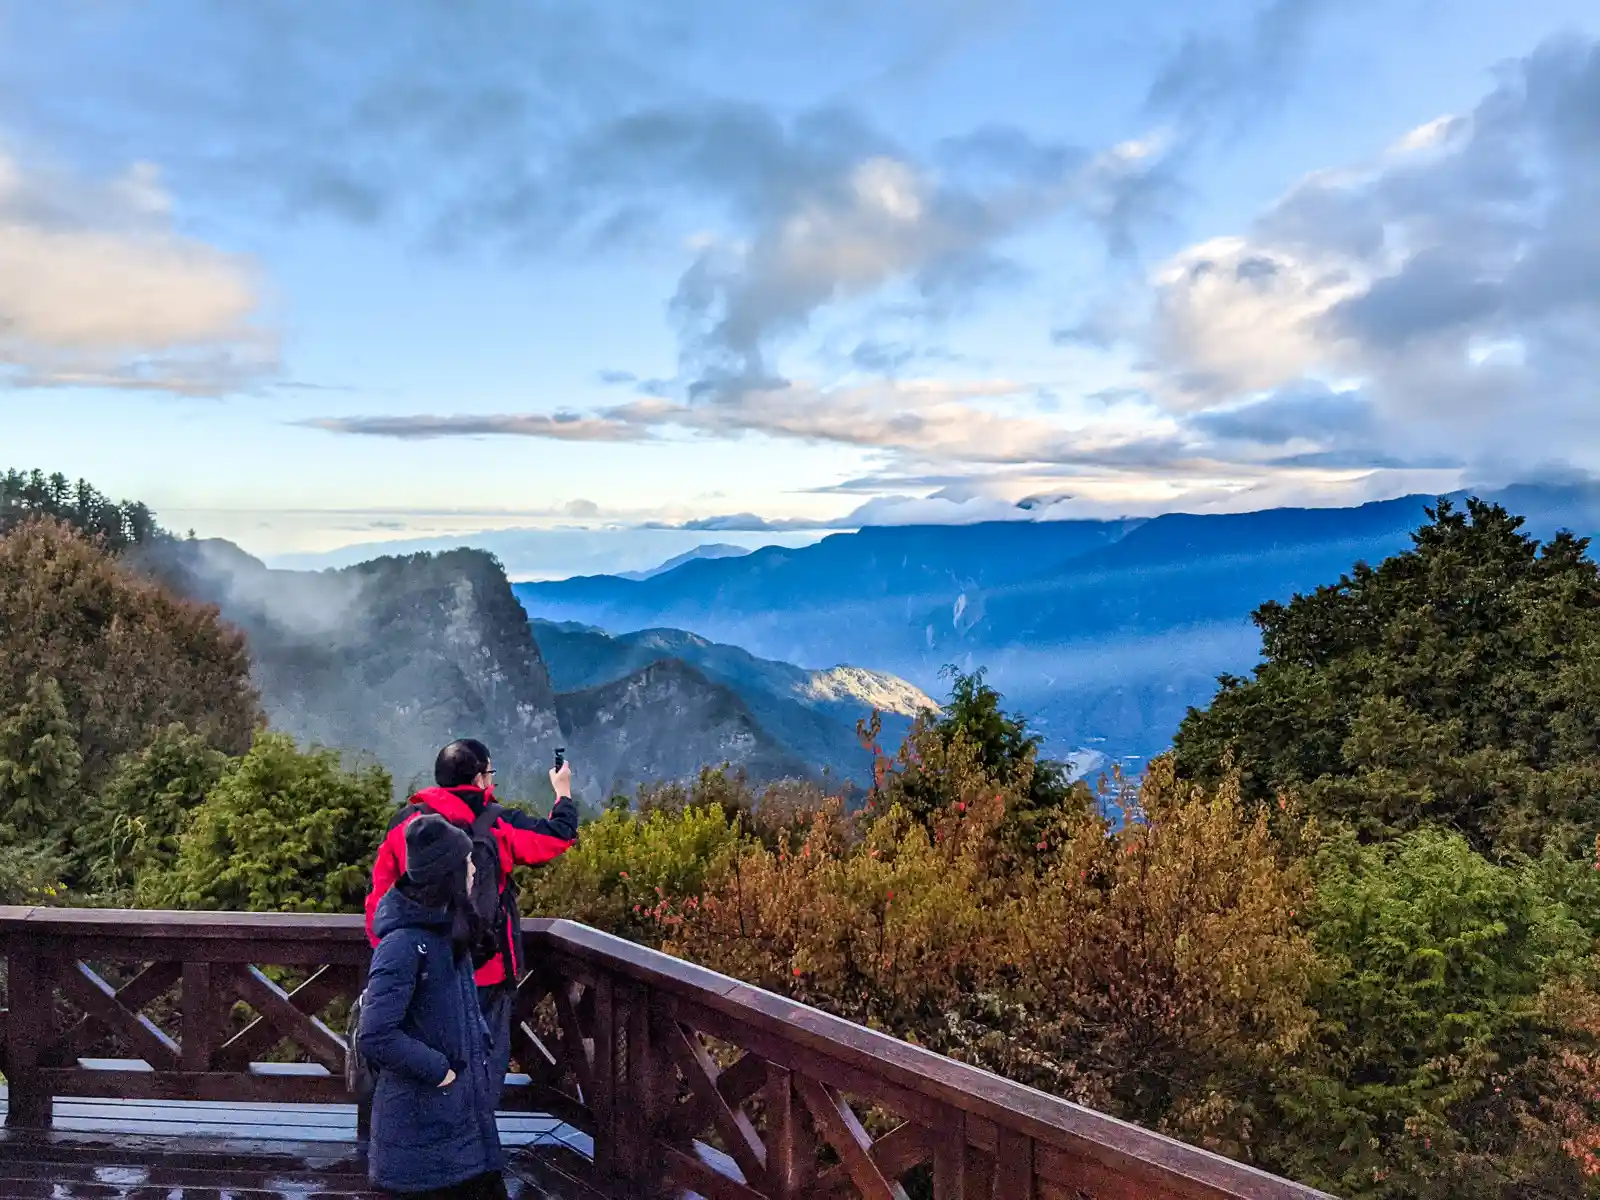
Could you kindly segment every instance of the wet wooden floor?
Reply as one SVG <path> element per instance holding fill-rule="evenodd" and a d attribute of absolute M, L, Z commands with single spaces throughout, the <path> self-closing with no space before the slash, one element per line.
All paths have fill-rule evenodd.
<path fill-rule="evenodd" d="M 57 1099 L 51 1132 L 0 1131 L 0 1200 L 369 1200 L 382 1195 L 367 1185 L 365 1160 L 356 1141 L 355 1108 L 341 1105 L 277 1105 Z M 501 1133 L 511 1159 L 507 1188 L 516 1200 L 604 1200 L 584 1182 L 592 1146 L 586 1136 L 552 1119 L 522 1114 L 501 1114 Z"/>

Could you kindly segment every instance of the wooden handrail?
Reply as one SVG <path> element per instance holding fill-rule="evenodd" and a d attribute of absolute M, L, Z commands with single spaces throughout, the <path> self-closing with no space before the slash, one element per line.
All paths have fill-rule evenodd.
<path fill-rule="evenodd" d="M 513 1049 L 520 1072 L 508 1085 L 506 1106 L 549 1112 L 593 1135 L 598 1176 L 619 1197 L 689 1190 L 711 1200 L 825 1200 L 857 1194 L 876 1200 L 906 1200 L 905 1181 L 922 1171 L 938 1200 L 1227 1200 L 1312 1200 L 1321 1193 L 1010 1081 L 661 953 L 567 921 L 535 919 L 526 929 L 529 974 L 516 989 Z M 47 1125 L 53 1095 L 303 1101 L 345 1098 L 334 1059 L 338 1038 L 318 1016 L 358 989 L 369 953 L 361 918 L 348 916 L 0 908 L 0 939 L 13 1001 L 6 1012 L 3 1067 L 11 1088 L 9 1125 Z M 143 1070 L 97 1060 L 84 1050 L 109 1035 L 129 1048 Z M 141 1013 L 175 986 L 180 991 L 173 1030 Z M 299 1048 L 300 1066 L 259 1061 L 283 1039 Z M 84 1015 L 63 1030 L 50 999 L 58 992 Z M 95 968 L 108 962 L 135 966 L 115 985 Z M 292 967 L 291 987 L 272 982 L 260 966 Z M 228 1020 L 237 999 L 254 1009 L 254 1021 Z"/>

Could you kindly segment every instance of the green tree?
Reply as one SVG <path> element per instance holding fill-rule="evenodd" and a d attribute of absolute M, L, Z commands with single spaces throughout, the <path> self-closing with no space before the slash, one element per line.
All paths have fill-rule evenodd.
<path fill-rule="evenodd" d="M 183 601 L 124 568 L 96 544 L 58 521 L 28 520 L 0 538 L 0 715 L 23 705 L 30 678 L 42 675 L 55 681 L 76 732 L 81 760 L 80 783 L 89 795 L 100 790 L 117 760 L 146 746 L 158 732 L 174 722 L 182 723 L 226 753 L 244 753 L 260 717 L 244 636 L 219 620 L 216 609 Z"/>
<path fill-rule="evenodd" d="M 819 814 L 832 821 L 843 820 L 843 805 L 838 797 L 830 796 L 814 781 L 791 779 L 773 781 L 756 788 L 743 768 L 704 767 L 691 782 L 678 781 L 641 785 L 632 804 L 624 797 L 616 799 L 609 808 L 626 812 L 631 806 L 643 820 L 660 811 L 676 817 L 690 810 L 714 808 L 722 813 L 729 826 L 743 836 L 753 836 L 774 850 L 785 834 L 796 840 L 810 830 Z"/>
<path fill-rule="evenodd" d="M 30 472 L 10 470 L 0 475 L 0 534 L 31 517 L 50 517 L 66 522 L 113 553 L 166 536 L 146 506 L 136 502 L 113 502 L 81 478 L 74 485 L 62 474 L 47 475 L 36 469 Z"/>
<path fill-rule="evenodd" d="M 141 906 L 255 911 L 358 912 L 369 885 L 371 863 L 393 810 L 391 777 L 379 766 L 347 771 L 336 752 L 322 748 L 301 752 L 287 735 L 262 733 L 245 756 L 233 763 L 196 809 L 179 840 L 177 856 L 170 869 L 149 871 L 138 880 L 137 893 Z"/>
<path fill-rule="evenodd" d="M 35 905 L 61 903 L 68 894 L 62 879 L 67 865 L 53 844 L 48 842 L 29 842 L 17 844 L 0 845 L 0 905 Z"/>
<path fill-rule="evenodd" d="M 76 804 L 82 758 L 78 748 L 76 731 L 66 709 L 61 689 L 54 679 L 39 673 L 29 676 L 21 705 L 0 722 L 0 840 L 11 843 L 49 840 L 57 834 Z"/>
<path fill-rule="evenodd" d="M 973 788 L 1006 791 L 1009 800 L 999 835 L 1015 861 L 1027 861 L 1047 846 L 1046 831 L 1062 818 L 1086 816 L 1093 808 L 1093 795 L 1087 784 L 1070 782 L 1064 765 L 1040 758 L 1042 736 L 1030 730 L 1024 717 L 1003 712 L 1000 694 L 985 682 L 982 669 L 968 674 L 948 666 L 944 672 L 952 681 L 951 698 L 936 716 L 918 718 L 901 749 L 892 758 L 883 755 L 877 741 L 881 726 L 877 715 L 860 727 L 861 738 L 878 755 L 869 807 L 897 806 L 929 825 L 954 805 L 969 802 Z"/>
<path fill-rule="evenodd" d="M 1576 1160 L 1549 1131 L 1549 1106 L 1559 1098 L 1575 1106 L 1578 1127 L 1593 1132 L 1600 1108 L 1591 1085 L 1567 1086 L 1546 1070 L 1546 1059 L 1594 1064 L 1594 1037 L 1570 1026 L 1572 999 L 1550 1004 L 1558 989 L 1583 986 L 1591 940 L 1565 906 L 1549 899 L 1536 868 L 1492 865 L 1456 834 L 1425 827 L 1385 845 L 1361 845 L 1349 830 L 1330 840 L 1315 857 L 1316 892 L 1306 917 L 1327 968 L 1310 996 L 1319 1016 L 1317 1052 L 1282 1094 L 1282 1126 L 1266 1147 L 1267 1157 L 1290 1175 L 1349 1197 L 1450 1197 L 1583 1196 L 1585 1178 Z"/>
<path fill-rule="evenodd" d="M 1288 790 L 1301 795 L 1309 812 L 1347 824 L 1368 840 L 1392 837 L 1431 822 L 1456 828 L 1484 853 L 1538 852 L 1551 840 L 1569 855 L 1585 846 L 1600 823 L 1600 576 L 1583 540 L 1563 532 L 1543 547 L 1522 531 L 1522 521 L 1498 506 L 1470 499 L 1464 512 L 1442 500 L 1413 537 L 1414 547 L 1374 568 L 1361 563 L 1336 584 L 1257 609 L 1264 661 L 1249 679 L 1225 676 L 1210 708 L 1190 711 L 1174 740 L 1181 773 L 1212 782 L 1237 768 L 1248 796 L 1263 801 Z"/>
<path fill-rule="evenodd" d="M 148 871 L 166 871 L 177 858 L 180 836 L 191 815 L 224 776 L 230 759 L 180 723 L 162 729 L 147 747 L 122 759 L 101 794 L 90 802 L 73 836 L 75 877 L 109 903 L 131 896 L 139 876 Z"/>
<path fill-rule="evenodd" d="M 671 809 L 659 807 L 638 816 L 625 809 L 612 809 L 583 827 L 578 844 L 553 863 L 529 874 L 522 893 L 524 911 L 534 915 L 567 917 L 649 945 L 659 941 L 661 929 L 655 913 L 662 902 L 681 903 L 704 892 L 707 876 L 742 844 L 739 817 L 714 804 Z"/>

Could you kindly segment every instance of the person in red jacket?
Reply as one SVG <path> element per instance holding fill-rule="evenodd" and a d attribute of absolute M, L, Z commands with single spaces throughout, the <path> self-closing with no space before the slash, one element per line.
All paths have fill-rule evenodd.
<path fill-rule="evenodd" d="M 380 901 L 406 872 L 406 827 L 416 816 L 431 812 L 468 832 L 483 818 L 498 855 L 500 870 L 500 906 L 476 958 L 475 980 L 484 1016 L 494 1039 L 494 1062 L 501 1080 L 509 1068 L 511 1011 L 516 984 L 523 974 L 521 928 L 512 871 L 516 866 L 536 866 L 553 860 L 575 844 L 580 816 L 571 797 L 571 766 L 566 762 L 548 774 L 557 800 L 549 816 L 541 819 L 515 808 L 499 808 L 493 797 L 494 768 L 487 746 L 474 739 L 462 739 L 445 746 L 435 759 L 435 787 L 414 794 L 397 813 L 378 852 L 373 870 L 373 887 L 366 901 L 366 924 L 369 941 L 376 947 L 374 923 Z M 490 805 L 497 809 L 492 818 L 483 817 Z"/>

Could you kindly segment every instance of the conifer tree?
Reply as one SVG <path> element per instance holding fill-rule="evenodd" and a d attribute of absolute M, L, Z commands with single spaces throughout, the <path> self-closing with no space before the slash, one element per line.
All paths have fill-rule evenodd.
<path fill-rule="evenodd" d="M 45 839 L 58 830 L 76 795 L 82 761 L 76 730 L 68 715 L 61 688 L 53 678 L 37 672 L 28 678 L 22 705 L 0 721 L 0 834 L 8 843 Z"/>

